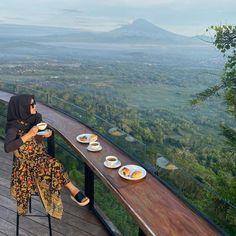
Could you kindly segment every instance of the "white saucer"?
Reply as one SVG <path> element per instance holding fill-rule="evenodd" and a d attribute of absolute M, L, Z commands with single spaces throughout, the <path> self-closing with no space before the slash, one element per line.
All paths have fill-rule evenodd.
<path fill-rule="evenodd" d="M 108 165 L 106 160 L 105 162 L 104 160 L 104 165 L 108 168 L 113 168 L 111 169 L 116 168 L 117 168 L 121 166 L 121 162 L 118 160 L 117 164 L 113 166 Z"/>
<path fill-rule="evenodd" d="M 50 131 L 51 130 L 47 129 L 42 131 L 37 132 L 37 135 L 44 135 Z"/>
<path fill-rule="evenodd" d="M 101 151 L 102 150 L 102 146 L 97 147 L 99 148 L 93 149 L 88 146 L 87 149 L 89 151 L 94 152 Z"/>

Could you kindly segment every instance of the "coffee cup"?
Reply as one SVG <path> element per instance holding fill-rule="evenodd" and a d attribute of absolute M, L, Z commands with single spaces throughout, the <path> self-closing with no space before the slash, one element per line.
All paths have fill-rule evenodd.
<path fill-rule="evenodd" d="M 46 129 L 47 125 L 47 123 L 41 122 L 42 123 L 38 123 L 37 126 L 39 130 L 43 130 Z"/>
<path fill-rule="evenodd" d="M 107 165 L 113 167 L 111 166 L 116 166 L 116 165 L 118 162 L 118 158 L 115 156 L 108 156 L 107 155 L 106 160 Z"/>
<path fill-rule="evenodd" d="M 93 141 L 89 143 L 89 148 L 93 150 L 96 150 L 100 148 L 100 143 L 96 141 Z"/>

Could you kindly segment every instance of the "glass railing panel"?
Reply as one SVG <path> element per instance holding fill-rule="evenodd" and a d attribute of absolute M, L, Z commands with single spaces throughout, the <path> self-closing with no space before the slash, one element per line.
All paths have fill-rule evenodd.
<path fill-rule="evenodd" d="M 107 121 L 98 116 L 96 116 L 96 125 L 95 130 L 96 130 L 101 134 L 108 140 L 109 140 L 129 155 L 130 157 L 135 159 L 144 164 L 144 163 L 146 159 L 146 145 L 135 138 L 121 129 Z"/>
<path fill-rule="evenodd" d="M 31 94 L 35 96 L 36 101 L 43 102 L 41 103 L 47 104 L 48 102 L 48 94 L 46 92 L 39 89 L 35 89 L 30 87 L 28 87 L 21 85 L 17 85 L 15 89 L 15 92 L 18 94 L 25 94 L 23 93 Z"/>
<path fill-rule="evenodd" d="M 170 161 L 164 157 L 159 157 L 156 162 L 157 168 L 157 172 L 158 178 L 162 180 L 169 187 L 183 198 L 192 205 L 200 212 L 206 216 L 222 229 L 230 235 L 234 235 L 236 232 L 236 207 L 231 204 L 222 198 L 220 195 L 216 194 L 210 186 L 208 186 L 200 176 L 192 176 L 182 168 L 173 162 Z"/>
<path fill-rule="evenodd" d="M 5 137 L 5 131 L 6 121 L 7 105 L 4 103 L 0 102 L 0 137 L 3 137 L 1 138 Z"/>
<path fill-rule="evenodd" d="M 89 112 L 82 108 L 64 100 L 54 96 L 51 96 L 49 101 L 50 101 L 49 105 L 64 112 L 65 112 L 87 126 L 93 129 L 98 133 L 103 136 L 110 141 L 120 148 L 132 157 L 139 161 L 144 163 L 146 159 L 146 145 L 125 132 L 109 122 L 100 117 L 95 114 Z"/>
<path fill-rule="evenodd" d="M 95 191 L 95 195 L 94 197 L 96 204 L 105 214 L 117 228 L 120 231 L 121 235 L 128 236 L 134 236 L 138 235 L 138 230 L 139 228 L 127 211 L 107 188 L 102 182 L 99 178 L 95 177 L 95 181 L 94 185 Z"/>
<path fill-rule="evenodd" d="M 74 152 L 65 142 L 59 135 L 55 135 L 55 157 L 62 163 L 65 170 L 68 174 L 71 181 L 75 184 L 82 190 L 84 190 L 84 164 L 80 158 L 79 155 Z"/>
<path fill-rule="evenodd" d="M 86 122 L 88 121 L 91 125 L 92 121 L 92 115 L 88 115 L 88 114 L 85 109 L 80 108 L 80 107 L 66 101 L 62 99 L 55 96 L 51 96 L 49 101 L 50 106 L 58 110 L 62 110 L 60 111 L 65 112 L 70 116 L 71 116 L 76 119 L 82 123 L 87 124 Z"/>
<path fill-rule="evenodd" d="M 16 84 L 13 82 L 5 82 L 1 81 L 0 84 L 0 89 L 7 92 L 11 93 L 15 93 L 16 89 Z"/>

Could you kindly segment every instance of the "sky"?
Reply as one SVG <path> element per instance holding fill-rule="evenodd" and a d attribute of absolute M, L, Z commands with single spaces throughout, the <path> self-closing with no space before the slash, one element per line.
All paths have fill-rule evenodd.
<path fill-rule="evenodd" d="M 123 25 L 129 24 L 136 19 L 140 18 L 145 19 L 158 26 L 172 32 L 188 36 L 205 34 L 205 29 L 211 25 L 230 24 L 236 24 L 236 0 L 146 0 L 2 0 L 0 3 L 0 24 L 40 25 L 45 26 L 51 26 L 75 28 L 85 31 L 109 31 L 113 29 L 121 27 Z"/>

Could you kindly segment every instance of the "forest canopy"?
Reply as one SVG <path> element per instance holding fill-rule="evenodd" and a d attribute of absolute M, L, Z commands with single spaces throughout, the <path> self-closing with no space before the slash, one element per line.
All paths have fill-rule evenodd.
<path fill-rule="evenodd" d="M 207 29 L 208 32 L 213 32 L 214 35 L 213 42 L 217 49 L 221 51 L 226 58 L 226 62 L 224 66 L 224 70 L 221 79 L 220 83 L 213 86 L 196 95 L 196 98 L 192 102 L 194 105 L 205 100 L 207 98 L 218 93 L 222 89 L 224 94 L 224 99 L 226 103 L 227 107 L 227 111 L 231 114 L 236 118 L 236 25 L 223 25 L 221 26 L 212 26 Z M 227 138 L 231 148 L 236 151 L 236 132 L 234 127 L 230 127 L 224 124 L 221 125 L 223 135 Z"/>

